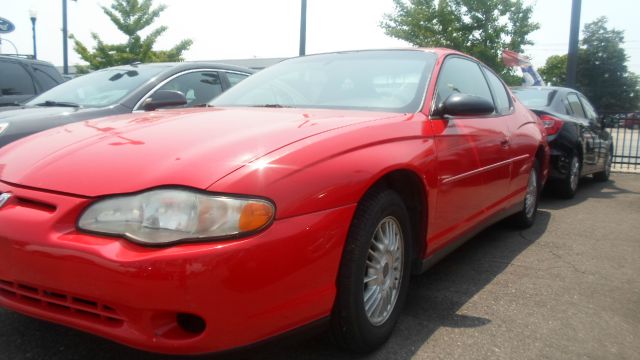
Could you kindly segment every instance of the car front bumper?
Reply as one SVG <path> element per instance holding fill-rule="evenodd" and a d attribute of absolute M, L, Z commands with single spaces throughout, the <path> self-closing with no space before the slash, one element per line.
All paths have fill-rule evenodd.
<path fill-rule="evenodd" d="M 155 248 L 142 247 L 122 239 L 90 235 L 77 231 L 75 223 L 80 212 L 90 203 L 90 199 L 0 184 L 0 193 L 10 192 L 12 197 L 0 210 L 0 306 L 32 316 L 83 330 L 142 350 L 176 354 L 196 354 L 222 351 L 258 342 L 291 330 L 329 315 L 334 302 L 336 278 L 342 251 L 355 205 L 278 220 L 264 232 L 242 239 Z"/>

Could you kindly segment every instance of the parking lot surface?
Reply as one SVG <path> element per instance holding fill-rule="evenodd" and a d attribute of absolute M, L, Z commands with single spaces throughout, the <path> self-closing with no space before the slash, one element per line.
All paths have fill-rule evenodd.
<path fill-rule="evenodd" d="M 567 201 L 544 196 L 535 226 L 520 232 L 501 224 L 484 231 L 424 274 L 413 278 L 407 304 L 391 339 L 381 350 L 360 359 L 640 359 L 640 175 L 614 174 L 611 181 L 604 184 L 584 179 L 575 198 Z M 0 359 L 91 359 L 132 359 L 149 360 L 181 358 L 142 353 L 87 334 L 0 309 Z M 326 332 L 315 332 L 300 339 L 280 341 L 248 351 L 199 359 L 353 359 L 354 355 L 344 353 L 333 344 Z"/>

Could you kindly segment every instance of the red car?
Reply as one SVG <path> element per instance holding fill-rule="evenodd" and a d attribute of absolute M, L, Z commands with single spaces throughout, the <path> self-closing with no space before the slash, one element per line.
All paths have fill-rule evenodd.
<path fill-rule="evenodd" d="M 161 353 L 188 354 L 215 352 L 247 345 L 328 319 L 337 340 L 351 350 L 366 352 L 382 345 L 390 335 L 406 296 L 410 275 L 421 272 L 484 227 L 506 217 L 525 227 L 535 220 L 539 191 L 547 176 L 548 148 L 540 120 L 513 97 L 502 81 L 489 68 L 464 54 L 444 49 L 409 49 L 331 53 L 291 59 L 255 74 L 212 102 L 208 108 L 168 110 L 131 114 L 67 125 L 14 142 L 0 151 L 0 305 L 25 314 L 80 329 L 137 348 Z"/>

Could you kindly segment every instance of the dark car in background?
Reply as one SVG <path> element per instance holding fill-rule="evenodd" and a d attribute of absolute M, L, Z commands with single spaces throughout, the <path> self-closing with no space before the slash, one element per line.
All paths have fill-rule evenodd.
<path fill-rule="evenodd" d="M 59 72 L 51 63 L 14 56 L 0 55 L 0 111 L 3 107 L 10 106 L 17 106 L 33 97 L 50 89 L 65 81 Z"/>
<path fill-rule="evenodd" d="M 611 134 L 605 130 L 604 122 L 600 120 L 594 108 L 584 95 L 574 89 L 559 87 L 517 87 L 512 89 L 517 98 L 540 117 L 544 124 L 551 149 L 551 171 L 548 184 L 557 195 L 566 198 L 571 198 L 575 195 L 580 177 L 592 174 L 596 181 L 608 181 L 612 165 L 613 149 Z"/>
<path fill-rule="evenodd" d="M 253 70 L 229 65 L 200 62 L 185 62 L 183 63 L 161 63 L 117 66 L 93 72 L 68 81 L 38 96 L 20 107 L 7 111 L 0 112 L 0 147 L 25 136 L 60 125 L 111 115 L 153 110 L 158 108 L 182 106 L 186 107 L 203 106 L 218 95 L 252 74 Z"/>

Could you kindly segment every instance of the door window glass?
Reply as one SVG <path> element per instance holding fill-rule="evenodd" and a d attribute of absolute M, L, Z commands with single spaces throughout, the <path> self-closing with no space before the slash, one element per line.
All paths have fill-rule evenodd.
<path fill-rule="evenodd" d="M 218 73 L 216 72 L 206 71 L 208 72 L 192 72 L 181 75 L 173 79 L 158 89 L 159 90 L 170 90 L 179 91 L 184 94 L 187 99 L 187 107 L 205 104 L 207 103 L 217 96 L 222 92 L 222 85 Z"/>
<path fill-rule="evenodd" d="M 454 93 L 462 93 L 482 97 L 493 103 L 492 96 L 484 76 L 481 71 L 479 66 L 474 62 L 458 57 L 450 57 L 444 64 L 438 79 L 436 101 L 436 106 L 438 106 L 447 99 L 447 97 Z"/>
<path fill-rule="evenodd" d="M 509 95 L 504 86 L 502 82 L 491 70 L 485 69 L 486 75 L 492 90 L 495 96 L 496 109 L 498 113 L 504 114 L 509 113 L 511 107 L 509 99 Z"/>
<path fill-rule="evenodd" d="M 568 102 L 574 116 L 582 118 L 586 118 L 586 117 L 581 104 L 576 94 L 572 93 L 567 96 L 567 98 Z"/>
<path fill-rule="evenodd" d="M 0 62 L 0 95 L 17 95 L 34 94 L 35 92 L 32 78 L 24 68 L 17 63 L 11 62 Z"/>
<path fill-rule="evenodd" d="M 232 73 L 228 72 L 226 74 L 231 87 L 235 86 L 237 84 L 248 77 L 248 74 Z"/>
<path fill-rule="evenodd" d="M 579 96 L 583 106 L 585 112 L 586 118 L 593 122 L 597 121 L 597 113 L 589 102 L 584 96 L 581 95 Z"/>

